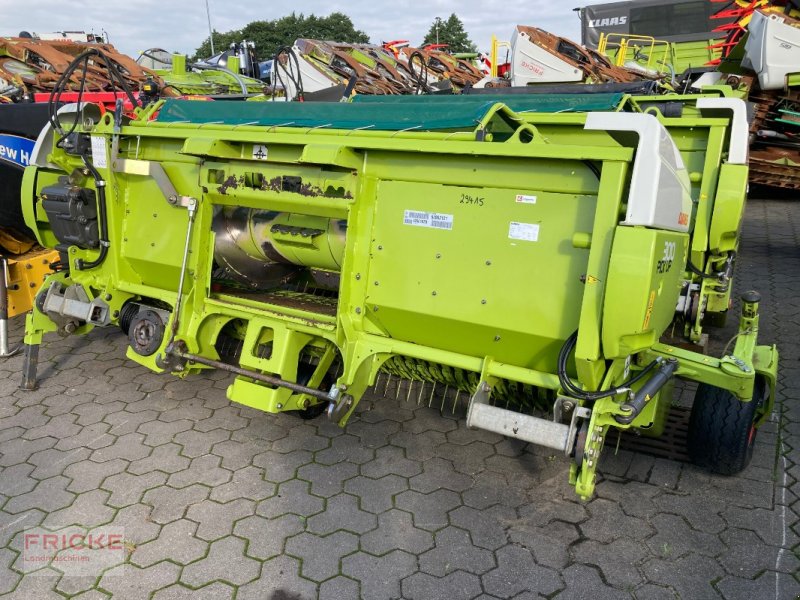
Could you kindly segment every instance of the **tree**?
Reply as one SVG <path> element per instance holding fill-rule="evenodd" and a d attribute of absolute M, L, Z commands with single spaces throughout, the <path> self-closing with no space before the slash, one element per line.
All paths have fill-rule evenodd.
<path fill-rule="evenodd" d="M 422 44 L 448 44 L 447 50 L 454 53 L 465 52 L 475 52 L 477 49 L 476 45 L 470 40 L 462 21 L 453 12 L 447 20 L 442 20 L 439 16 L 435 19 L 424 39 Z"/>
<path fill-rule="evenodd" d="M 215 49 L 219 52 L 228 48 L 231 43 L 246 40 L 254 42 L 256 55 L 262 60 L 271 58 L 282 46 L 291 46 L 297 38 L 307 38 L 352 43 L 368 43 L 370 37 L 364 32 L 356 29 L 351 19 L 343 13 L 335 12 L 325 17 L 319 17 L 312 14 L 307 17 L 302 14 L 292 14 L 275 20 L 267 21 L 253 21 L 241 29 L 222 33 L 214 32 Z M 193 60 L 208 58 L 211 54 L 210 42 L 207 37 L 194 54 Z"/>

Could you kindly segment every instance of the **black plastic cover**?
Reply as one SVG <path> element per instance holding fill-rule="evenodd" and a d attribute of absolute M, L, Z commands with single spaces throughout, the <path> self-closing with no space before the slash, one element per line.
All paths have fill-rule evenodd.
<path fill-rule="evenodd" d="M 59 242 L 64 245 L 73 245 L 85 249 L 99 247 L 99 233 L 97 215 L 96 195 L 94 190 L 70 185 L 65 183 L 44 188 L 41 193 L 42 206 L 46 213 L 52 230 Z"/>

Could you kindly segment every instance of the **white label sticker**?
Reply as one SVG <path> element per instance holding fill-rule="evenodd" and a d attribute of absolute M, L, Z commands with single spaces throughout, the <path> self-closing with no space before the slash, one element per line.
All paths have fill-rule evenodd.
<path fill-rule="evenodd" d="M 252 152 L 252 158 L 258 160 L 268 160 L 268 150 L 266 146 L 258 144 L 254 144 Z"/>
<path fill-rule="evenodd" d="M 537 200 L 537 196 L 526 195 L 518 194 L 516 197 L 516 203 L 535 204 Z"/>
<path fill-rule="evenodd" d="M 534 242 L 538 240 L 539 228 L 539 224 L 532 224 L 516 222 L 511 222 L 510 225 L 508 237 L 511 239 L 528 241 L 532 241 Z"/>
<path fill-rule="evenodd" d="M 95 167 L 100 168 L 107 168 L 106 147 L 105 137 L 101 136 L 91 136 L 92 161 Z"/>
<path fill-rule="evenodd" d="M 449 214 L 433 213 L 419 211 L 405 210 L 403 222 L 407 225 L 419 226 L 439 229 L 450 230 L 453 228 L 453 215 Z"/>

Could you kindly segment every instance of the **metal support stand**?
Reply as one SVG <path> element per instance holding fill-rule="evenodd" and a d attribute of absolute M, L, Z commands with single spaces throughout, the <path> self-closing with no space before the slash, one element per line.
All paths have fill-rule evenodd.
<path fill-rule="evenodd" d="M 21 346 L 18 346 L 11 351 L 9 347 L 8 330 L 8 303 L 7 268 L 7 259 L 4 257 L 0 257 L 0 358 L 8 358 L 17 354 L 21 350 Z"/>
<path fill-rule="evenodd" d="M 20 389 L 28 391 L 36 390 L 38 386 L 37 381 L 37 375 L 39 348 L 39 344 L 25 344 L 24 348 L 23 377 Z"/>

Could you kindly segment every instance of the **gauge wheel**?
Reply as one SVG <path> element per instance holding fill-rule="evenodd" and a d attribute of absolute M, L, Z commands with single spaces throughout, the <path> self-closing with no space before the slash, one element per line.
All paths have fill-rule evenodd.
<path fill-rule="evenodd" d="M 732 475 L 742 471 L 749 463 L 753 454 L 757 432 L 755 423 L 766 392 L 766 384 L 764 378 L 756 377 L 753 398 L 748 402 L 743 402 L 727 390 L 703 383 L 698 386 L 690 419 L 687 444 L 690 457 L 694 463 L 717 474 Z"/>

